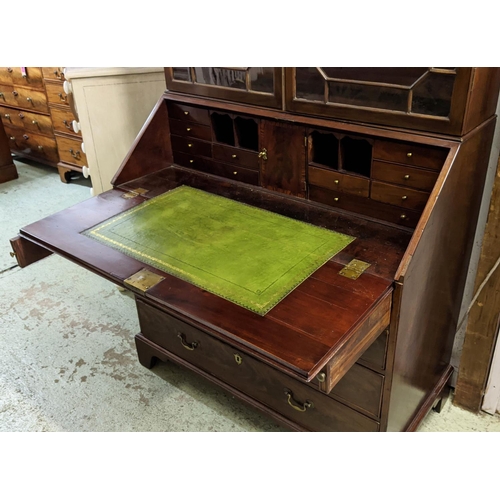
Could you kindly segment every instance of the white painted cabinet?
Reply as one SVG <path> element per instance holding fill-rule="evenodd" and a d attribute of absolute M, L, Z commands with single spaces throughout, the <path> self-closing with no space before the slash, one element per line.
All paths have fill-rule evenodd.
<path fill-rule="evenodd" d="M 64 74 L 68 82 L 68 91 L 72 93 L 78 121 L 75 126 L 81 128 L 88 164 L 84 174 L 90 175 L 93 196 L 112 188 L 110 181 L 118 169 L 140 130 L 159 98 L 166 89 L 165 77 L 163 68 L 109 68 L 95 67 L 91 68 L 75 67 L 67 67 Z"/>

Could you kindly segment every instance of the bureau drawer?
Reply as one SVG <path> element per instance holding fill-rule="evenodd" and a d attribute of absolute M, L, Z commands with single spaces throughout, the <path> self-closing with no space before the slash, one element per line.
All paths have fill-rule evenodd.
<path fill-rule="evenodd" d="M 64 68 L 60 67 L 42 67 L 42 74 L 45 79 L 59 80 L 64 81 Z"/>
<path fill-rule="evenodd" d="M 2 121 L 5 126 L 11 126 L 23 129 L 23 130 L 38 133 L 45 135 L 53 136 L 52 122 L 51 121 L 50 116 L 34 113 L 27 111 L 21 111 L 14 109 L 0 106 L 0 113 Z"/>
<path fill-rule="evenodd" d="M 421 169 L 390 163 L 374 161 L 372 165 L 372 178 L 378 180 L 407 187 L 429 192 L 432 191 L 438 177 L 438 173 Z"/>
<path fill-rule="evenodd" d="M 155 344 L 258 401 L 268 406 L 284 416 L 310 430 L 323 431 L 376 431 L 380 428 L 377 422 L 328 396 L 316 390 L 310 385 L 300 382 L 227 344 L 212 337 L 202 331 L 148 305 L 138 299 L 137 304 L 142 335 Z"/>
<path fill-rule="evenodd" d="M 170 120 L 170 125 L 171 133 L 174 135 L 193 138 L 207 141 L 211 141 L 211 128 L 207 126 L 195 123 L 191 123 L 178 120 Z"/>
<path fill-rule="evenodd" d="M 308 166 L 308 182 L 313 185 L 337 191 L 343 193 L 348 193 L 364 197 L 369 197 L 370 180 L 350 175 L 342 174 L 336 171 L 319 168 L 312 166 Z"/>
<path fill-rule="evenodd" d="M 208 110 L 182 104 L 172 102 L 168 102 L 167 106 L 168 110 L 169 118 L 195 123 L 203 125 L 210 126 L 211 122 Z"/>
<path fill-rule="evenodd" d="M 56 162 L 59 160 L 56 142 L 54 138 L 49 137 L 34 133 L 8 127 L 4 127 L 9 140 L 11 150 L 18 152 L 24 155 L 30 156 L 47 160 L 52 162 Z"/>
<path fill-rule="evenodd" d="M 75 119 L 73 114 L 69 108 L 62 108 L 50 107 L 50 114 L 51 112 L 53 126 L 55 131 L 70 134 L 76 136 L 81 137 L 81 132 L 75 133 L 72 124 L 74 119 Z"/>
<path fill-rule="evenodd" d="M 207 142 L 200 141 L 184 137 L 171 135 L 172 146 L 173 150 L 193 155 L 202 156 L 210 158 L 212 157 L 212 147 L 211 143 Z"/>
<path fill-rule="evenodd" d="M 259 170 L 258 157 L 258 153 L 220 144 L 213 144 L 213 157 L 224 162 L 242 166 L 248 168 Z"/>
<path fill-rule="evenodd" d="M 56 139 L 59 151 L 60 160 L 66 163 L 81 167 L 87 165 L 87 161 L 86 156 L 82 151 L 82 143 L 81 139 L 74 138 L 68 138 L 60 136 L 56 136 Z"/>
<path fill-rule="evenodd" d="M 52 83 L 46 82 L 46 89 L 48 102 L 52 104 L 58 104 L 66 106 L 69 106 L 68 98 L 68 94 L 65 93 L 63 87 L 63 83 L 58 83 L 54 82 Z"/>
<path fill-rule="evenodd" d="M 430 146 L 414 145 L 416 144 L 395 141 L 375 140 L 373 148 L 373 159 L 379 159 L 386 160 L 391 162 L 400 163 L 412 166 L 418 166 L 439 171 L 443 165 L 449 151 L 445 149 Z"/>
<path fill-rule="evenodd" d="M 429 197 L 429 193 L 406 188 L 377 181 L 372 181 L 370 197 L 374 200 L 409 209 L 423 211 Z"/>
<path fill-rule="evenodd" d="M 0 87 L 0 105 L 5 104 L 25 109 L 30 111 L 34 111 L 46 113 L 48 112 L 48 107 L 46 95 L 43 91 L 39 91 L 27 88 L 10 86 L 1 84 Z"/>
<path fill-rule="evenodd" d="M 0 70 L 0 82 L 17 86 L 23 86 L 30 87 L 42 90 L 44 86 L 43 81 L 41 68 L 33 67 L 27 67 L 25 70 L 25 77 L 20 67 L 2 67 Z"/>
<path fill-rule="evenodd" d="M 213 163 L 211 159 L 197 156 L 186 153 L 179 152 L 174 150 L 173 153 L 174 162 L 178 165 L 206 172 L 212 173 L 213 167 Z"/>

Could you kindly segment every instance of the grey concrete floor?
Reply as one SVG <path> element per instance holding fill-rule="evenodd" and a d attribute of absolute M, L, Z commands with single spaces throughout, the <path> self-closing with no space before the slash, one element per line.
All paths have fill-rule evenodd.
<path fill-rule="evenodd" d="M 285 430 L 272 421 L 202 379 L 171 363 L 159 364 L 149 371 L 138 363 L 133 337 L 139 330 L 133 298 L 126 292 L 120 292 L 116 286 L 54 254 L 22 270 L 10 255 L 9 239 L 17 234 L 19 228 L 90 197 L 90 182 L 82 179 L 66 184 L 61 183 L 56 169 L 17 162 L 20 178 L 0 185 L 0 431 L 22 432 L 45 431 L 147 431 L 165 432 L 196 431 L 239 431 L 276 432 Z M 448 402 L 441 414 L 431 413 L 422 424 L 420 431 L 500 431 L 500 416 L 476 415 L 463 411 Z"/>

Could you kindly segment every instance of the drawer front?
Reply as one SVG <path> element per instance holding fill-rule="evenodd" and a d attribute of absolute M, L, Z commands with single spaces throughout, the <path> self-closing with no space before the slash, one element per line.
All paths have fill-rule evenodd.
<path fill-rule="evenodd" d="M 52 138 L 34 133 L 8 127 L 5 127 L 6 132 L 9 139 L 11 150 L 16 151 L 22 154 L 39 158 L 54 162 L 59 161 L 58 151 L 56 141 Z"/>
<path fill-rule="evenodd" d="M 47 113 L 48 111 L 48 107 L 46 95 L 43 91 L 39 91 L 27 88 L 9 86 L 1 84 L 0 87 L 0 105 L 6 104 L 9 105 L 22 108 L 26 110 Z"/>
<path fill-rule="evenodd" d="M 25 77 L 20 67 L 2 67 L 0 70 L 0 82 L 17 86 L 25 86 L 43 90 L 44 86 L 41 68 L 33 67 L 27 67 L 25 71 Z"/>
<path fill-rule="evenodd" d="M 63 83 L 52 83 L 46 82 L 46 89 L 48 102 L 52 104 L 57 104 L 67 106 L 69 106 L 68 95 L 64 91 L 63 87 Z"/>
<path fill-rule="evenodd" d="M 438 173 L 420 169 L 390 163 L 374 161 L 372 165 L 372 178 L 378 180 L 411 188 L 429 192 L 432 191 L 438 177 Z"/>
<path fill-rule="evenodd" d="M 24 130 L 51 136 L 53 136 L 52 122 L 51 121 L 50 116 L 33 113 L 26 111 L 21 111 L 10 108 L 0 106 L 0 113 L 2 121 L 5 126 L 11 126 L 20 128 Z"/>
<path fill-rule="evenodd" d="M 252 169 L 259 170 L 258 153 L 244 150 L 238 148 L 217 144 L 213 144 L 213 157 L 224 162 L 233 164 Z"/>
<path fill-rule="evenodd" d="M 207 142 L 200 141 L 184 137 L 171 135 L 172 146 L 173 150 L 188 154 L 210 158 L 212 157 L 212 147 L 211 143 Z"/>
<path fill-rule="evenodd" d="M 379 336 L 363 354 L 359 359 L 358 362 L 359 363 L 376 370 L 384 371 L 386 366 L 387 345 L 389 336 L 387 329 Z"/>
<path fill-rule="evenodd" d="M 74 116 L 69 108 L 60 108 L 52 107 L 50 110 L 53 126 L 55 131 L 69 134 L 75 136 L 81 137 L 81 132 L 75 133 L 72 124 L 73 120 L 75 119 Z"/>
<path fill-rule="evenodd" d="M 310 430 L 323 431 L 376 431 L 380 428 L 378 423 L 328 396 L 323 394 L 306 384 L 294 379 L 187 324 L 137 300 L 141 333 L 151 341 L 199 368 L 223 381 L 295 422 Z"/>
<path fill-rule="evenodd" d="M 213 161 L 212 173 L 219 176 L 254 185 L 259 185 L 259 171 L 251 170 L 234 165 L 230 165 L 217 162 Z"/>
<path fill-rule="evenodd" d="M 171 133 L 175 135 L 208 141 L 211 141 L 211 128 L 207 126 L 194 123 L 191 123 L 178 120 L 170 120 L 170 125 Z"/>
<path fill-rule="evenodd" d="M 363 197 L 369 197 L 370 182 L 369 179 L 339 173 L 335 171 L 309 166 L 308 169 L 308 182 L 313 185 L 337 191 L 343 193 L 347 193 Z"/>
<path fill-rule="evenodd" d="M 377 181 L 372 181 L 370 197 L 374 200 L 409 209 L 422 211 L 426 205 L 429 195 L 427 192 L 423 192 Z"/>
<path fill-rule="evenodd" d="M 182 104 L 171 102 L 167 103 L 169 117 L 175 119 L 203 125 L 210 126 L 211 122 L 208 110 Z"/>
<path fill-rule="evenodd" d="M 44 79 L 55 80 L 59 80 L 64 81 L 64 68 L 60 67 L 42 67 L 42 74 Z"/>
<path fill-rule="evenodd" d="M 56 136 L 56 139 L 59 151 L 59 155 L 62 162 L 68 163 L 77 166 L 81 167 L 87 165 L 87 161 L 86 156 L 82 151 L 81 143 L 82 144 L 81 139 L 75 139 L 58 136 Z"/>
<path fill-rule="evenodd" d="M 378 202 L 370 199 L 325 189 L 311 185 L 309 188 L 309 199 L 314 201 L 347 211 L 361 214 L 403 226 L 415 228 L 421 216 L 420 212 L 404 208 L 401 208 Z"/>
<path fill-rule="evenodd" d="M 439 171 L 442 167 L 449 151 L 441 148 L 417 145 L 410 143 L 391 141 L 375 140 L 373 148 L 373 158 L 385 160 L 392 162 L 405 164 L 411 166 L 417 166 Z"/>
<path fill-rule="evenodd" d="M 211 159 L 188 154 L 173 150 L 173 154 L 174 162 L 178 165 L 194 169 L 205 172 L 212 173 L 213 167 L 213 163 Z"/>

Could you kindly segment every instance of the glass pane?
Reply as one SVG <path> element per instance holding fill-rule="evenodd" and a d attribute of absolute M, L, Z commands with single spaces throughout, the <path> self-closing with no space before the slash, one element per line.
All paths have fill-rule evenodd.
<path fill-rule="evenodd" d="M 413 89 L 412 107 L 411 112 L 429 115 L 445 117 L 449 116 L 451 104 L 451 98 L 456 75 L 452 74 L 430 73 Z"/>
<path fill-rule="evenodd" d="M 174 80 L 186 81 L 190 81 L 190 73 L 189 68 L 172 68 L 173 70 L 173 76 Z"/>
<path fill-rule="evenodd" d="M 329 82 L 329 102 L 354 106 L 377 108 L 406 112 L 408 107 L 408 98 L 409 90 L 403 89 L 357 84 L 333 82 Z"/>
<path fill-rule="evenodd" d="M 250 84 L 250 89 L 254 91 L 263 92 L 274 94 L 274 68 L 249 68 Z"/>
<path fill-rule="evenodd" d="M 325 98 L 324 99 L 325 80 L 315 67 L 311 68 L 296 68 L 296 90 L 295 97 L 297 98 L 318 101 L 324 102 Z"/>
<path fill-rule="evenodd" d="M 393 68 L 384 67 L 380 68 L 321 68 L 328 78 L 332 78 L 348 80 L 353 80 L 361 82 L 372 82 L 383 83 L 407 86 L 411 86 L 428 71 L 428 68 Z"/>
<path fill-rule="evenodd" d="M 219 86 L 238 89 L 246 89 L 245 77 L 246 73 L 245 71 L 213 67 L 200 68 L 194 68 L 197 83 Z"/>

